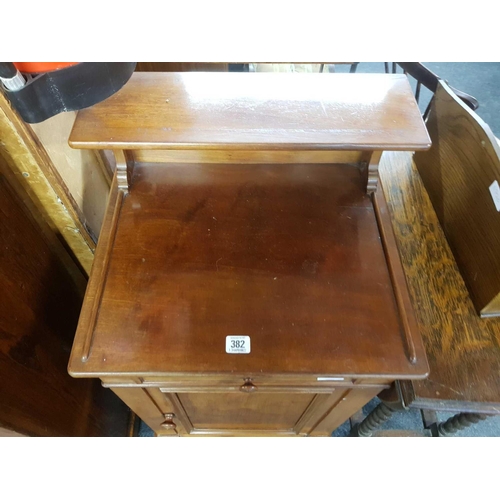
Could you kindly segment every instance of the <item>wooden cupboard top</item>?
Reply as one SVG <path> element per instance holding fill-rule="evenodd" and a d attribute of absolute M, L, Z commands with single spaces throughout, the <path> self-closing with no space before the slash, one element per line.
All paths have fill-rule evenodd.
<path fill-rule="evenodd" d="M 277 149 L 423 150 L 430 148 L 430 140 L 406 76 L 379 74 L 297 74 L 275 73 L 135 73 L 126 85 L 117 93 L 99 104 L 79 112 L 70 139 L 70 146 L 78 148 L 113 149 Z"/>
<path fill-rule="evenodd" d="M 372 201 L 363 191 L 363 175 L 357 168 L 344 165 L 306 164 L 284 165 L 138 164 L 134 168 L 132 188 L 126 197 L 113 186 L 111 202 L 100 240 L 70 363 L 70 373 L 75 376 L 178 373 L 374 375 L 395 378 L 426 376 L 427 365 L 420 337 L 412 338 L 418 360 L 412 364 L 405 346 L 405 335 Z M 226 354 L 225 345 L 227 335 L 242 335 L 251 337 L 251 354 Z M 102 283 L 102 297 L 97 291 Z"/>

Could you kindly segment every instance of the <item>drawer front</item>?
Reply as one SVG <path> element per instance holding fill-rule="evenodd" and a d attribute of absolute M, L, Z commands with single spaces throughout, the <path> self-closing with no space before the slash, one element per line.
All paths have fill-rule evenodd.
<path fill-rule="evenodd" d="M 149 384 L 164 388 L 188 390 L 191 388 L 206 388 L 206 390 L 213 388 L 238 391 L 249 380 L 256 389 L 261 389 L 272 390 L 272 388 L 289 388 L 334 387 L 346 385 L 352 385 L 352 379 L 343 377 L 290 376 L 250 375 L 240 375 L 220 376 L 216 375 L 196 376 L 168 377 L 146 377 L 142 379 L 144 384 Z"/>
<path fill-rule="evenodd" d="M 336 388 L 347 387 L 369 388 L 375 386 L 386 388 L 391 384 L 390 380 L 382 378 L 361 378 L 355 379 L 351 377 L 316 375 L 288 376 L 280 375 L 187 375 L 158 376 L 150 376 L 130 378 L 118 377 L 102 377 L 104 387 L 156 387 L 166 389 L 172 392 L 181 391 L 185 392 L 192 391 L 226 391 L 230 392 L 244 390 L 246 382 L 250 381 L 256 390 L 263 391 L 309 392 L 314 391 L 327 393 Z"/>

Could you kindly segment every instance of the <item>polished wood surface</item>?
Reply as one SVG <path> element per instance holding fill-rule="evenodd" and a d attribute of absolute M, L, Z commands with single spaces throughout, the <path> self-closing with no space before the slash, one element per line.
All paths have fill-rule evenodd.
<path fill-rule="evenodd" d="M 420 150 L 430 147 L 430 141 L 407 79 L 404 75 L 240 73 L 136 73 L 121 90 L 101 103 L 79 112 L 70 140 L 72 147 L 103 149 L 273 149 Z"/>
<path fill-rule="evenodd" d="M 160 436 L 238 435 L 326 436 L 395 379 L 424 378 L 428 371 L 423 345 L 416 326 L 383 195 L 376 191 L 379 152 L 383 147 L 416 149 L 429 147 L 428 137 L 406 80 L 399 78 L 358 80 L 328 79 L 295 80 L 296 75 L 220 75 L 147 75 L 132 78 L 132 86 L 105 110 L 97 107 L 79 113 L 71 139 L 73 147 L 113 147 L 117 165 L 104 222 L 68 368 L 75 377 L 98 377 L 133 409 Z M 251 352 L 238 355 L 226 353 L 226 336 L 250 336 Z M 173 106 L 170 115 L 154 104 L 159 96 Z M 165 89 L 175 93 L 165 98 Z"/>
<path fill-rule="evenodd" d="M 308 394 L 295 394 L 291 396 L 286 393 L 257 393 L 250 396 L 244 393 L 221 393 L 217 394 L 195 393 L 181 394 L 180 401 L 188 415 L 194 428 L 209 429 L 248 428 L 253 429 L 284 430 L 292 428 L 313 400 L 314 395 Z"/>
<path fill-rule="evenodd" d="M 202 386 L 188 390 L 180 388 L 176 391 L 165 387 L 147 387 L 139 385 L 127 387 L 113 386 L 112 390 L 117 394 L 160 436 L 327 436 L 351 415 L 374 397 L 384 386 L 374 384 L 368 387 L 341 386 L 338 382 L 336 387 L 325 387 L 319 390 L 313 387 L 305 387 L 299 392 L 287 386 L 277 387 L 272 386 L 260 387 L 254 392 L 245 393 L 223 386 L 214 386 L 214 391 L 208 391 Z"/>
<path fill-rule="evenodd" d="M 200 372 L 339 374 L 372 374 L 405 377 L 423 377 L 427 370 L 423 351 L 414 364 L 405 346 L 406 342 L 371 199 L 363 193 L 361 171 L 345 165 L 178 165 L 144 164 L 135 166 L 132 190 L 121 204 L 110 207 L 110 240 L 102 243 L 112 257 L 89 287 L 88 296 L 95 293 L 93 304 L 89 301 L 83 311 L 70 368 L 72 374 Z M 251 335 L 252 356 L 228 356 L 225 351 L 225 335 Z"/>
<path fill-rule="evenodd" d="M 61 259 L 64 249 L 48 227 L 44 229 L 40 226 L 47 223 L 40 217 L 35 219 L 30 211 L 36 210 L 29 199 L 23 200 L 16 194 L 23 188 L 11 185 L 17 180 L 8 174 L 9 168 L 0 156 L 0 426 L 25 435 L 38 436 L 101 436 L 124 435 L 129 411 L 119 400 L 102 388 L 97 380 L 75 380 L 67 375 L 67 363 L 82 302 L 85 281 L 74 263 L 72 272 L 68 269 L 72 264 Z M 80 273 L 80 280 L 75 276 Z"/>
<path fill-rule="evenodd" d="M 477 314 L 440 224 L 411 156 L 405 153 L 389 153 L 385 152 L 380 165 L 381 182 L 392 218 L 394 231 L 396 237 L 417 322 L 424 341 L 430 368 L 428 379 L 402 383 L 406 403 L 417 407 L 455 411 L 474 411 L 496 413 L 500 412 L 500 318 L 480 318 Z"/>
<path fill-rule="evenodd" d="M 428 152 L 416 154 L 415 161 L 418 169 L 476 308 L 484 316 L 500 315 L 500 214 L 496 207 L 489 189 L 494 181 L 500 182 L 500 148 L 489 126 L 454 95 L 445 83 L 438 84 L 427 122 L 427 126 L 434 145 Z"/>

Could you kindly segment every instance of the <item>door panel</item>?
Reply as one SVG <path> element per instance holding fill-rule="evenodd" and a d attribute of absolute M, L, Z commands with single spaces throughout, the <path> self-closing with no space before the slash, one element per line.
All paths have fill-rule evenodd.
<path fill-rule="evenodd" d="M 184 393 L 178 395 L 180 401 L 194 428 L 207 429 L 247 430 L 251 429 L 260 430 L 291 430 L 314 399 L 315 394 L 285 393 L 256 393 L 252 394 L 236 393 Z"/>

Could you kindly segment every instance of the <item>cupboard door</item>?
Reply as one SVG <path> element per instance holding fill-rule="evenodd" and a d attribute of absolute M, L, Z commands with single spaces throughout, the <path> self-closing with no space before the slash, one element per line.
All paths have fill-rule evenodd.
<path fill-rule="evenodd" d="M 192 426 L 191 433 L 197 432 L 223 431 L 227 432 L 236 431 L 266 431 L 291 433 L 295 424 L 314 399 L 315 394 L 299 393 L 263 393 L 247 394 L 233 392 L 235 393 L 192 393 L 176 394 L 186 413 Z"/>
<path fill-rule="evenodd" d="M 322 393 L 263 391 L 246 393 L 242 392 L 198 392 L 194 391 L 173 393 L 163 389 L 164 396 L 175 417 L 179 434 L 196 435 L 241 435 L 256 436 L 260 435 L 287 436 L 328 435 L 380 391 L 378 387 L 366 389 L 339 388 L 328 394 Z M 157 434 L 166 434 L 161 429 Z"/>

